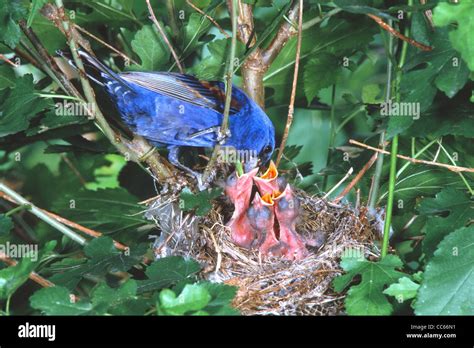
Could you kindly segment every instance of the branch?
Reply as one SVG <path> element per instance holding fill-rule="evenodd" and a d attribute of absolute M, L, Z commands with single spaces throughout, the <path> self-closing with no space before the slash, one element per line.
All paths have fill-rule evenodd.
<path fill-rule="evenodd" d="M 65 235 L 81 245 L 85 245 L 86 241 L 83 237 L 49 216 L 43 211 L 24 198 L 13 190 L 8 187 L 2 183 L 0 183 L 0 190 L 6 194 L 14 199 L 17 204 L 26 205 L 30 205 L 31 207 L 30 212 L 40 219 L 56 229 Z"/>
<path fill-rule="evenodd" d="M 137 65 L 139 65 L 139 63 L 132 58 L 127 56 L 126 54 L 122 52 L 105 42 L 101 39 L 80 26 L 74 23 L 74 28 L 78 30 L 92 38 L 111 50 L 121 56 L 124 60 L 129 61 Z"/>
<path fill-rule="evenodd" d="M 353 179 L 344 189 L 332 202 L 337 203 L 348 194 L 351 190 L 361 179 L 364 175 L 372 166 L 375 162 L 377 158 L 377 153 L 375 153 L 359 172 Z"/>
<path fill-rule="evenodd" d="M 227 62 L 226 84 L 225 107 L 224 105 L 223 121 L 220 130 L 220 134 L 226 137 L 232 135 L 228 135 L 229 116 L 232 97 L 232 81 L 234 69 L 234 61 L 236 52 L 237 34 L 237 0 L 232 0 L 231 14 L 232 22 L 232 35 L 231 46 L 228 63 Z M 216 144 L 213 151 L 211 158 L 208 163 L 204 172 L 203 177 L 203 184 L 205 185 L 210 175 L 211 171 L 214 167 L 220 150 L 220 144 Z"/>
<path fill-rule="evenodd" d="M 434 48 L 431 47 L 418 42 L 413 39 L 410 38 L 397 31 L 388 24 L 384 22 L 381 18 L 375 15 L 371 14 L 367 14 L 367 16 L 374 20 L 378 25 L 391 34 L 400 39 L 424 51 L 430 51 Z"/>
<path fill-rule="evenodd" d="M 78 224 L 58 215 L 41 208 L 37 207 L 37 209 L 43 212 L 47 215 L 61 223 L 72 228 L 74 228 L 86 234 L 95 238 L 100 238 L 103 234 Z M 4 192 L 0 191 L 0 197 L 12 203 L 17 204 L 21 204 L 9 195 Z M 114 244 L 117 249 L 124 250 L 128 249 L 127 246 L 117 241 L 113 240 Z"/>
<path fill-rule="evenodd" d="M 0 60 L 3 60 L 4 61 L 13 67 L 16 68 L 18 67 L 18 65 L 14 63 L 7 58 L 2 54 L 0 54 Z"/>
<path fill-rule="evenodd" d="M 155 15 L 149 0 L 146 0 L 147 6 L 148 6 L 148 10 L 150 14 L 150 18 L 157 28 L 168 47 L 178 67 L 179 71 L 183 74 L 184 70 L 181 64 L 180 63 L 179 58 L 171 44 L 164 30 L 158 21 Z"/>
<path fill-rule="evenodd" d="M 289 107 L 287 120 L 284 132 L 280 146 L 276 162 L 276 166 L 278 167 L 282 157 L 289 133 L 290 128 L 292 124 L 294 111 L 294 106 L 296 94 L 296 90 L 298 78 L 299 64 L 301 48 L 302 36 L 302 30 L 303 8 L 303 0 L 299 0 L 299 5 L 297 8 L 299 9 L 298 30 L 298 39 L 297 43 L 295 64 L 292 89 Z"/>
<path fill-rule="evenodd" d="M 300 2 L 296 2 L 292 8 L 289 12 L 288 17 L 288 21 L 284 21 L 280 27 L 277 33 L 267 48 L 263 52 L 263 64 L 269 67 L 274 60 L 291 37 L 297 32 L 291 23 L 297 21 L 300 7 Z M 302 29 L 302 25 L 301 27 L 300 32 Z"/>
<path fill-rule="evenodd" d="M 417 164 L 423 164 L 440 167 L 445 168 L 449 170 L 457 173 L 462 172 L 467 172 L 474 173 L 474 168 L 470 168 L 451 165 L 430 161 L 421 160 L 402 155 L 398 154 L 397 153 L 397 157 L 408 161 Z M 390 152 L 388 151 L 373 147 L 357 141 L 350 138 L 349 143 L 357 146 L 384 154 L 390 154 Z"/>

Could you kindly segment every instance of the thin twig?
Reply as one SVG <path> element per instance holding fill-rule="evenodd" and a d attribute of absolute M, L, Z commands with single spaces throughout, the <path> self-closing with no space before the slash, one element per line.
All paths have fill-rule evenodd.
<path fill-rule="evenodd" d="M 297 43 L 296 55 L 294 72 L 292 90 L 291 94 L 289 107 L 287 120 L 284 132 L 280 146 L 276 162 L 276 166 L 278 167 L 282 157 L 289 133 L 290 128 L 292 124 L 294 111 L 294 106 L 296 94 L 296 90 L 298 78 L 299 64 L 301 50 L 302 36 L 303 7 L 303 0 L 299 0 L 298 36 Z"/>
<path fill-rule="evenodd" d="M 349 176 L 352 175 L 353 171 L 353 170 L 352 166 L 349 170 L 341 180 L 329 191 L 323 196 L 323 199 L 327 199 L 344 181 L 346 181 Z"/>
<path fill-rule="evenodd" d="M 147 6 L 148 6 L 148 10 L 150 14 L 150 18 L 157 28 L 168 47 L 173 57 L 180 72 L 180 73 L 184 73 L 184 70 L 179 60 L 179 58 L 177 54 L 171 44 L 164 30 L 158 21 L 155 15 L 149 0 L 146 0 Z"/>
<path fill-rule="evenodd" d="M 227 39 L 230 38 L 230 37 L 224 29 L 219 25 L 215 19 L 200 9 L 191 2 L 191 0 L 186 0 L 187 4 L 200 14 L 204 16 L 215 25 L 218 29 Z"/>
<path fill-rule="evenodd" d="M 121 56 L 124 60 L 129 61 L 135 64 L 139 65 L 139 63 L 132 58 L 128 56 L 124 53 L 115 48 L 107 43 L 101 39 L 80 26 L 74 23 L 74 27 L 78 30 L 92 38 L 111 50 Z"/>
<path fill-rule="evenodd" d="M 29 274 L 29 278 L 38 284 L 43 287 L 51 287 L 55 286 L 55 284 L 37 274 L 37 273 L 33 272 Z M 14 266 L 18 264 L 18 262 L 17 261 L 10 258 L 5 254 L 2 252 L 0 252 L 0 261 L 2 261 L 8 265 L 9 266 Z"/>
<path fill-rule="evenodd" d="M 23 197 L 2 183 L 0 183 L 0 190 L 8 195 L 14 199 L 17 204 L 25 204 L 31 206 L 30 212 L 39 218 L 65 235 L 81 245 L 86 245 L 86 240 L 81 236 L 64 225 L 51 217 L 39 208 L 34 205 Z"/>
<path fill-rule="evenodd" d="M 397 157 L 411 162 L 416 164 L 423 164 L 440 167 L 445 168 L 456 173 L 461 172 L 467 172 L 474 173 L 474 168 L 470 168 L 451 165 L 430 161 L 421 160 L 402 155 L 398 154 L 397 153 Z M 390 152 L 388 151 L 373 147 L 357 141 L 350 138 L 349 143 L 354 145 L 384 154 L 390 154 Z"/>
<path fill-rule="evenodd" d="M 406 36 L 396 30 L 386 23 L 379 17 L 373 14 L 367 14 L 367 16 L 374 20 L 378 25 L 391 34 L 402 40 L 407 42 L 413 46 L 414 46 L 424 51 L 430 51 L 434 48 L 431 47 L 418 42 L 413 39 Z"/>
<path fill-rule="evenodd" d="M 48 211 L 44 209 L 37 207 L 38 209 L 59 222 L 69 227 L 74 228 L 92 237 L 97 238 L 103 236 L 103 234 L 78 224 L 56 214 Z M 15 204 L 20 204 L 16 200 L 4 192 L 0 192 L 0 197 L 6 200 Z M 117 249 L 124 250 L 128 249 L 127 246 L 117 241 L 113 240 L 113 242 Z"/>
<path fill-rule="evenodd" d="M 11 65 L 12 67 L 16 68 L 20 65 L 18 65 L 15 63 L 14 63 L 7 58 L 2 54 L 0 54 L 0 60 L 2 60 Z"/>
<path fill-rule="evenodd" d="M 232 135 L 228 135 L 228 128 L 230 109 L 232 98 L 232 83 L 234 68 L 234 61 L 236 52 L 237 36 L 237 0 L 232 0 L 231 19 L 232 17 L 232 32 L 231 45 L 226 75 L 226 89 L 225 102 L 222 125 L 221 124 L 220 133 L 226 137 Z M 204 171 L 202 181 L 205 186 L 215 165 L 220 149 L 220 144 L 217 143 L 214 148 L 212 155 Z"/>
<path fill-rule="evenodd" d="M 332 202 L 337 203 L 350 192 L 350 191 L 361 179 L 364 175 L 372 166 L 375 162 L 377 158 L 377 153 L 375 153 L 364 166 L 353 179 L 344 189 Z"/>

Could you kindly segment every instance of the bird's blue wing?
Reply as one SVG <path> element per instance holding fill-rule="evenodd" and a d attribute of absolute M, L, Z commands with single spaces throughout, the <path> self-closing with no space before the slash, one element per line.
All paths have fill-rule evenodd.
<path fill-rule="evenodd" d="M 214 110 L 221 113 L 223 112 L 225 101 L 225 93 L 223 89 L 223 83 L 214 81 L 202 81 L 192 76 L 183 74 L 164 72 L 127 72 L 119 75 L 127 82 L 132 83 L 153 92 L 192 104 L 196 106 Z M 241 104 L 235 96 L 232 100 L 230 113 L 233 114 L 237 113 L 241 107 Z"/>

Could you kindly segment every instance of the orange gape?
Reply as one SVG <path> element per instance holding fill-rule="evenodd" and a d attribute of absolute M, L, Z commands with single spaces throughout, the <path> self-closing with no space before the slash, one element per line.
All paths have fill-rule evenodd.
<path fill-rule="evenodd" d="M 247 248 L 258 248 L 262 255 L 281 256 L 290 260 L 298 260 L 303 258 L 308 254 L 304 241 L 296 232 L 296 221 L 299 214 L 299 203 L 292 190 L 291 186 L 286 184 L 284 180 L 278 177 L 278 171 L 272 161 L 267 171 L 260 177 L 255 176 L 258 170 L 256 169 L 239 177 L 234 173 L 227 179 L 226 188 L 226 193 L 234 205 L 235 209 L 233 214 L 227 225 L 231 230 L 231 238 L 237 245 Z M 254 182 L 258 190 L 251 204 L 250 200 Z"/>

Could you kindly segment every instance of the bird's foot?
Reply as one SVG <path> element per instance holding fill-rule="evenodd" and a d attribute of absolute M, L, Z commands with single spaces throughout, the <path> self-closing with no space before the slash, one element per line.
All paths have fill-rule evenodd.
<path fill-rule="evenodd" d="M 230 129 L 226 129 L 225 133 L 222 132 L 220 126 L 216 131 L 217 139 L 216 137 L 217 142 L 221 145 L 223 145 L 227 139 L 231 137 L 231 134 Z"/>

